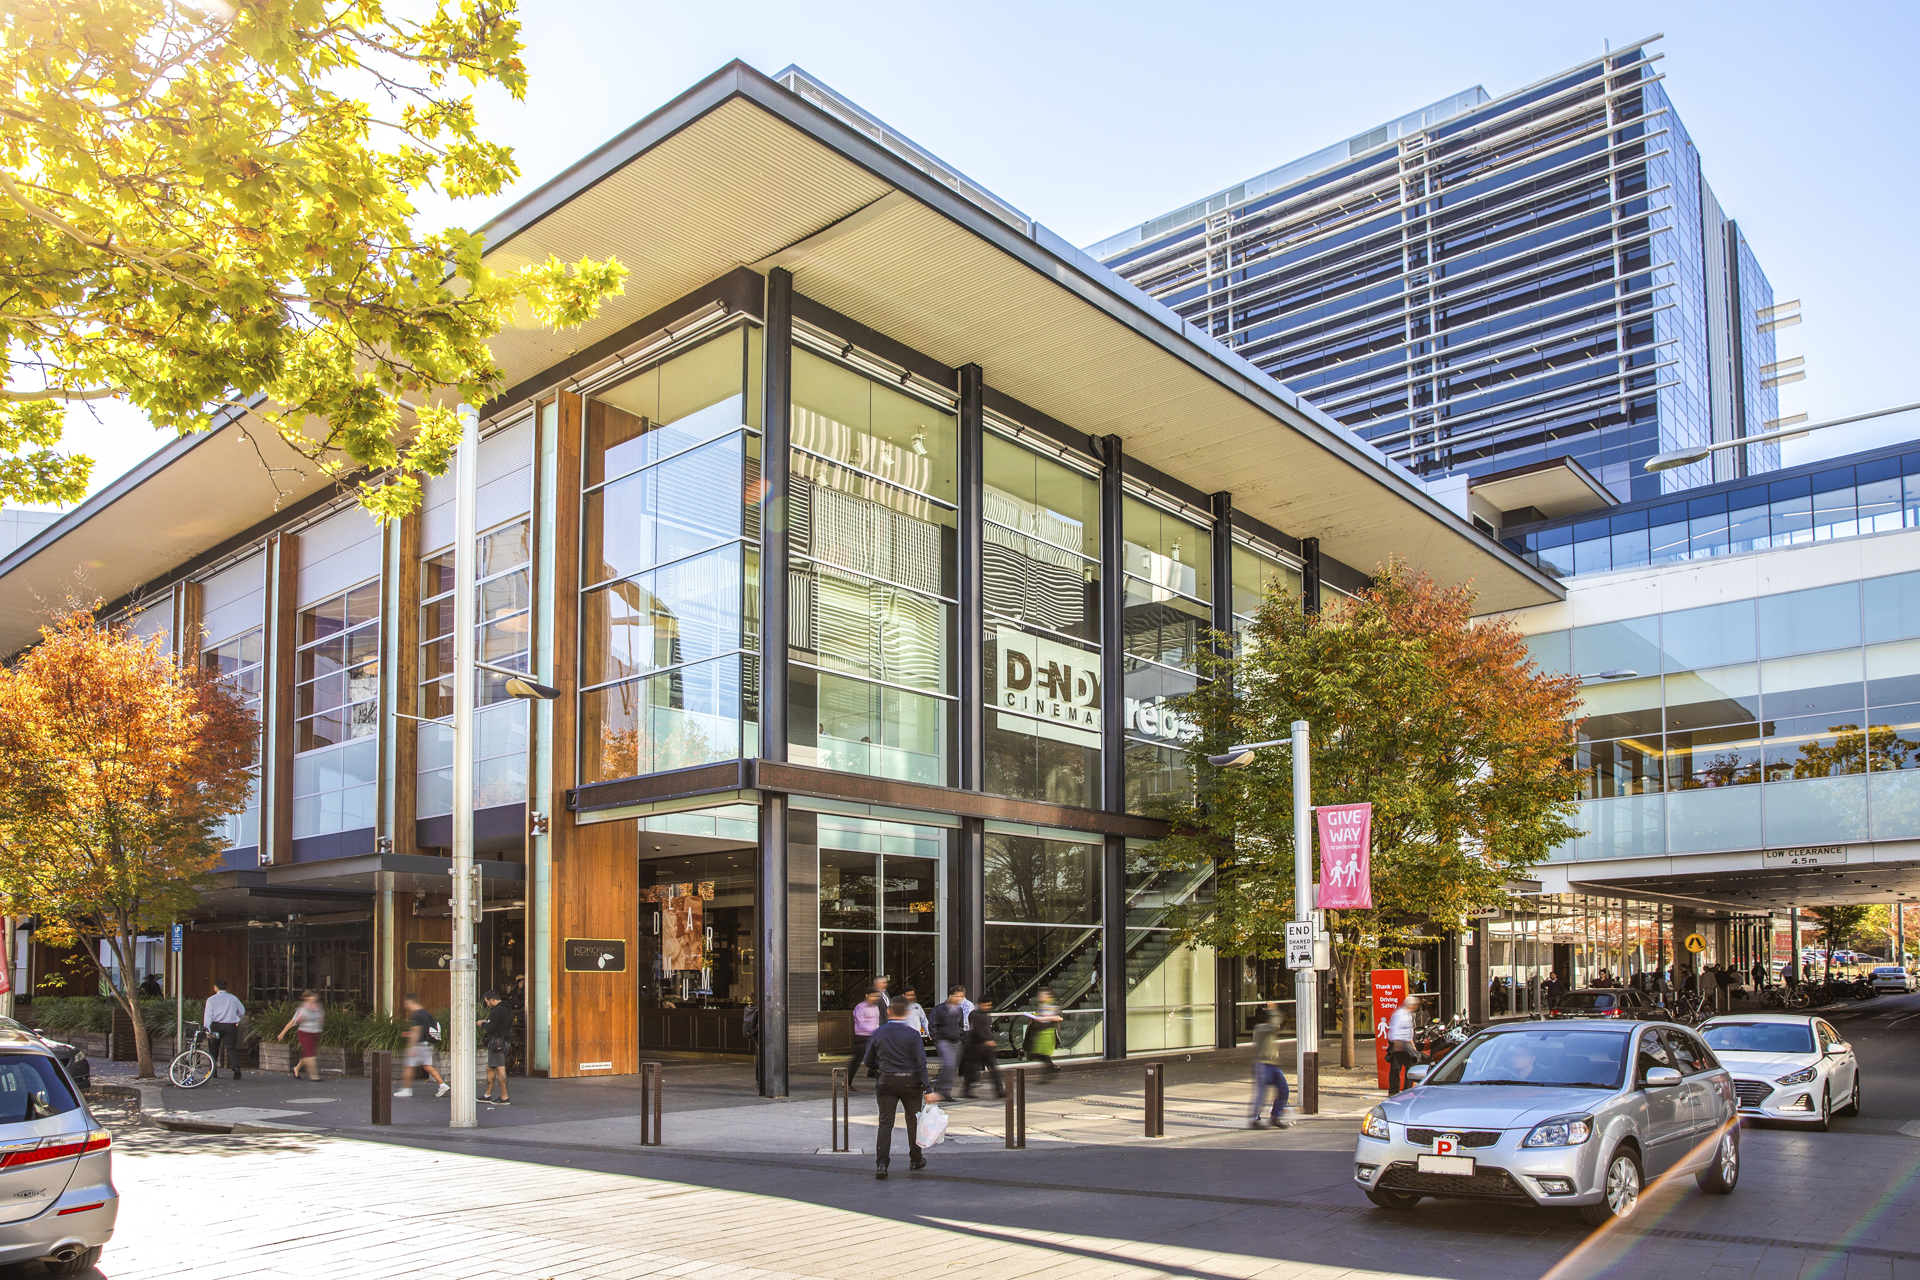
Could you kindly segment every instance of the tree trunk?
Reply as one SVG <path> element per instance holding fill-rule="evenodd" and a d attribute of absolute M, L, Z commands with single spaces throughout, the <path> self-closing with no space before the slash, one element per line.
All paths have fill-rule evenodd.
<path fill-rule="evenodd" d="M 1356 1053 L 1356 1035 L 1353 1008 L 1353 987 L 1356 958 L 1350 953 L 1343 957 L 1336 969 L 1341 996 L 1342 1019 L 1341 1066 L 1350 1069 L 1355 1065 Z"/>
<path fill-rule="evenodd" d="M 106 938 L 92 940 L 88 952 L 112 996 L 128 1014 L 133 1030 L 137 1060 L 136 1078 L 152 1079 L 155 1075 L 150 1034 L 138 1002 L 137 988 L 128 984 L 128 978 L 133 975 L 134 948 L 131 935 L 124 936 L 117 930 Z M 98 955 L 99 941 L 106 941 L 119 961 L 120 981 L 116 983 L 111 968 L 99 964 Z"/>

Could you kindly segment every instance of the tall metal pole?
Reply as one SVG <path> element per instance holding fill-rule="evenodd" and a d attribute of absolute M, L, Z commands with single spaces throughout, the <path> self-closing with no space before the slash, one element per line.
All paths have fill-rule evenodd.
<path fill-rule="evenodd" d="M 1895 918 L 1896 950 L 1895 961 L 1902 969 L 1906 969 L 1906 957 L 1904 939 L 1904 903 L 1896 901 L 1893 905 L 1893 910 Z"/>
<path fill-rule="evenodd" d="M 1800 954 L 1800 925 L 1798 908 L 1794 906 L 1789 913 L 1789 970 L 1797 983 L 1801 977 Z"/>
<path fill-rule="evenodd" d="M 1296 922 L 1313 920 L 1311 854 L 1312 850 L 1309 743 L 1309 722 L 1300 719 L 1292 723 L 1291 745 L 1293 770 Z M 1317 971 L 1310 965 L 1295 971 L 1297 1072 L 1302 1112 L 1317 1115 L 1318 1041 Z"/>
<path fill-rule="evenodd" d="M 452 1086 L 450 1127 L 473 1127 L 477 1124 L 476 1069 L 477 966 L 474 954 L 473 829 L 474 726 L 476 667 L 476 607 L 478 411 L 470 405 L 459 406 L 462 434 L 457 458 L 452 751 L 452 937 L 449 1082 Z"/>

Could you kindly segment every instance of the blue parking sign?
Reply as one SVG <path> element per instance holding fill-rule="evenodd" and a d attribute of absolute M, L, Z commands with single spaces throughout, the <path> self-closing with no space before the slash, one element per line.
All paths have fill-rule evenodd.
<path fill-rule="evenodd" d="M 181 952 L 183 948 L 183 925 L 176 923 L 171 926 L 171 950 L 176 953 Z"/>

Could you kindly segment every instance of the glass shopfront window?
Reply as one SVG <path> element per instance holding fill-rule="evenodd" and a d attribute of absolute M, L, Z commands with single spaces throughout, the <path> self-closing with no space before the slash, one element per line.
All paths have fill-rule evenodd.
<path fill-rule="evenodd" d="M 1186 718 L 1172 704 L 1195 689 L 1199 648 L 1212 625 L 1211 532 L 1203 527 L 1130 495 L 1124 499 L 1124 571 L 1123 640 L 1125 659 L 1126 808 L 1141 813 L 1158 797 L 1183 795 L 1192 785 L 1182 744 L 1191 734 Z"/>
<path fill-rule="evenodd" d="M 1302 574 L 1298 568 L 1283 560 L 1277 552 L 1236 538 L 1232 551 L 1232 602 L 1234 642 L 1237 651 L 1257 609 L 1276 585 L 1282 590 L 1297 597 L 1302 589 Z"/>
<path fill-rule="evenodd" d="M 1065 1020 L 1057 1025 L 1057 1056 L 1097 1056 L 1103 1051 L 1102 914 L 1102 844 L 1071 838 L 990 831 L 985 838 L 985 992 L 994 1001 L 996 1018 L 1016 1045 L 1025 1043 L 1035 1024 L 1021 1015 L 1037 1011 L 1045 993 Z"/>
<path fill-rule="evenodd" d="M 300 612 L 297 620 L 295 753 L 292 782 L 294 800 L 293 833 L 296 838 L 372 827 L 376 823 L 374 783 L 377 761 L 380 584 L 376 579 Z"/>
<path fill-rule="evenodd" d="M 264 627 L 255 627 L 235 637 L 203 649 L 202 670 L 215 674 L 234 688 L 244 704 L 258 716 L 261 712 L 264 647 Z M 244 809 L 223 819 L 220 833 L 235 850 L 259 847 L 259 787 L 260 741 L 256 732 L 247 804 Z"/>
<path fill-rule="evenodd" d="M 986 713 L 984 789 L 1000 794 L 1093 808 L 1101 806 L 1101 646 L 1099 640 L 1099 483 L 1091 473 L 1040 455 L 991 431 L 984 438 L 983 618 Z"/>
<path fill-rule="evenodd" d="M 956 418 L 950 411 L 803 350 L 793 354 L 789 604 L 789 750 L 793 761 L 837 770 L 936 785 L 952 785 L 956 563 Z"/>
<path fill-rule="evenodd" d="M 1215 1038 L 1215 952 L 1209 947 L 1175 943 L 1172 927 L 1183 911 L 1212 903 L 1215 877 L 1211 867 L 1162 870 L 1144 856 L 1145 842 L 1128 843 L 1126 936 L 1128 981 L 1126 1004 L 1128 1053 L 1149 1052 L 1181 1048 L 1212 1048 Z"/>
<path fill-rule="evenodd" d="M 888 977 L 891 993 L 914 990 L 924 1008 L 945 997 L 942 975 L 943 830 L 933 827 L 825 813 L 817 814 L 819 858 L 819 922 L 820 1010 L 852 1010 L 879 975 Z"/>
<path fill-rule="evenodd" d="M 587 404 L 584 451 L 581 635 L 581 781 L 588 783 L 738 758 L 756 734 L 759 456 L 758 411 L 759 333 L 748 327 L 714 338 L 592 397 Z"/>
<path fill-rule="evenodd" d="M 451 547 L 422 561 L 419 670 L 416 715 L 441 722 L 418 725 L 418 817 L 438 816 L 452 811 L 453 630 L 455 569 Z M 530 523 L 522 518 L 479 535 L 476 540 L 476 656 L 479 661 L 514 670 L 529 671 L 531 630 Z M 504 675 L 476 670 L 474 802 L 476 809 L 523 802 L 526 798 L 528 704 L 507 694 Z"/>
<path fill-rule="evenodd" d="M 754 933 L 754 856 L 751 846 L 690 856 L 644 857 L 638 863 L 639 1044 L 642 1048 L 749 1052 L 741 1010 L 756 997 Z M 652 829 L 653 820 L 642 820 L 644 829 Z"/>

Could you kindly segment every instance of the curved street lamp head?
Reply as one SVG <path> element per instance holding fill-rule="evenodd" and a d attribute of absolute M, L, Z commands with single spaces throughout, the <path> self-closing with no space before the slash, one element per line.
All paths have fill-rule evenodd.
<path fill-rule="evenodd" d="M 1253 748 L 1244 747 L 1231 750 L 1225 754 L 1208 756 L 1209 764 L 1221 768 L 1238 768 L 1246 766 L 1253 760 L 1255 753 Z"/>
<path fill-rule="evenodd" d="M 512 697 L 534 700 L 552 700 L 557 698 L 560 692 L 557 688 L 538 683 L 524 677 L 514 677 L 506 680 L 504 684 L 505 691 Z"/>
<path fill-rule="evenodd" d="M 1646 461 L 1644 465 L 1644 471 L 1651 473 L 1667 470 L 1703 461 L 1710 457 L 1712 450 L 1705 448 L 1695 448 L 1672 451 L 1660 454 Z"/>

